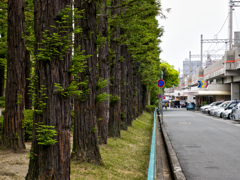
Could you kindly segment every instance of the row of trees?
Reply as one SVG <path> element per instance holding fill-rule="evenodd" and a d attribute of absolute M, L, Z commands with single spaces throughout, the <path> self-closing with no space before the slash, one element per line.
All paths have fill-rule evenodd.
<path fill-rule="evenodd" d="M 33 136 L 30 158 L 29 169 L 26 179 L 38 179 L 44 177 L 50 179 L 70 179 L 70 159 L 90 162 L 98 165 L 102 163 L 98 144 L 106 144 L 108 137 L 121 137 L 120 130 L 126 130 L 145 108 L 147 100 L 147 90 L 156 84 L 160 70 L 159 49 L 158 45 L 163 31 L 158 25 L 156 17 L 161 11 L 159 2 L 154 0 L 106 0 L 96 1 L 74 0 L 63 0 L 53 1 L 45 0 L 41 1 L 35 0 L 1 0 L 0 42 L 2 46 L 0 48 L 1 67 L 7 68 L 5 114 L 1 141 L 2 145 L 11 148 L 20 149 L 25 148 L 24 139 L 24 108 L 32 108 L 31 101 L 34 105 Z M 73 104 L 74 110 L 74 129 L 72 154 L 70 141 L 71 111 Z"/>

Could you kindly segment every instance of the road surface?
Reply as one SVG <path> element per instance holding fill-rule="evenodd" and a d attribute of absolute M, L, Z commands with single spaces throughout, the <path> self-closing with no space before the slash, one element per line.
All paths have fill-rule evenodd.
<path fill-rule="evenodd" d="M 168 109 L 164 111 L 164 125 L 173 147 L 176 153 L 184 173 L 188 180 L 240 180 L 240 126 L 239 122 L 230 120 L 225 120 L 203 114 L 199 112 L 188 111 L 184 108 L 180 109 Z"/>

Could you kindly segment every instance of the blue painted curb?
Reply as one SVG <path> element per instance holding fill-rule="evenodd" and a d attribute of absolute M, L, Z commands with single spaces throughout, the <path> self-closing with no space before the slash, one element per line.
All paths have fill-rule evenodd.
<path fill-rule="evenodd" d="M 155 108 L 154 115 L 153 129 L 152 134 L 151 149 L 150 153 L 150 157 L 148 171 L 148 175 L 147 180 L 154 180 L 155 178 L 155 141 L 156 135 L 155 137 L 156 132 L 155 134 L 156 130 L 156 114 L 157 108 Z"/>

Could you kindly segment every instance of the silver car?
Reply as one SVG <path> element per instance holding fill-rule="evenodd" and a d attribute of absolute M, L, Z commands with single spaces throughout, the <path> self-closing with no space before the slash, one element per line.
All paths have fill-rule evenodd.
<path fill-rule="evenodd" d="M 221 101 L 216 101 L 218 102 L 214 102 L 209 105 L 202 106 L 200 109 L 200 111 L 206 113 L 205 109 L 209 108 L 216 105 L 217 103 L 217 105 L 223 102 Z"/>
<path fill-rule="evenodd" d="M 233 109 L 232 107 L 231 118 L 231 119 L 236 120 L 240 120 L 240 103 L 238 103 Z"/>
<path fill-rule="evenodd" d="M 226 118 L 231 119 L 231 114 L 233 107 L 235 107 L 237 104 L 237 102 L 233 102 L 235 103 L 232 103 L 227 107 L 225 109 L 222 113 L 222 118 Z"/>
<path fill-rule="evenodd" d="M 218 114 L 216 113 L 222 109 L 224 111 L 225 107 L 227 107 L 227 106 L 230 102 L 231 101 L 226 101 L 221 104 L 212 108 L 210 111 L 210 115 L 215 116 L 215 114 Z"/>
<path fill-rule="evenodd" d="M 209 114 L 210 114 L 210 111 L 217 108 L 222 104 L 224 103 L 220 101 L 221 102 L 216 102 L 214 105 L 204 109 L 204 113 Z"/>

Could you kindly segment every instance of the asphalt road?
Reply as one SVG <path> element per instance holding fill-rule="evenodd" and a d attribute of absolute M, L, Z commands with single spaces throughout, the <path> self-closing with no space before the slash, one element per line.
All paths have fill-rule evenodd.
<path fill-rule="evenodd" d="M 181 166 L 185 175 L 188 180 L 240 180 L 240 125 L 238 121 L 226 120 L 202 114 L 198 112 L 188 111 L 184 108 L 180 109 L 169 109 L 164 111 L 164 124 L 168 135 L 179 160 Z"/>

